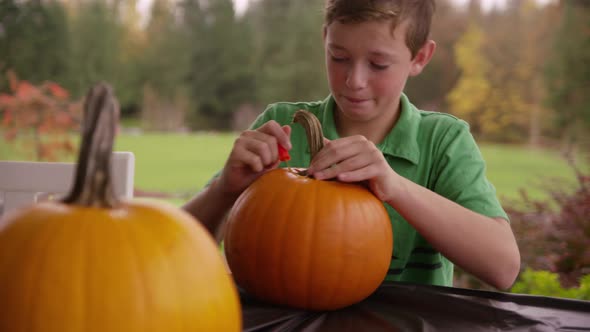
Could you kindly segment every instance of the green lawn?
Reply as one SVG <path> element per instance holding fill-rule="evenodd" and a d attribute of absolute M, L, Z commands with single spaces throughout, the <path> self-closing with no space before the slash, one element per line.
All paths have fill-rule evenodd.
<path fill-rule="evenodd" d="M 121 151 L 133 151 L 136 157 L 136 187 L 142 190 L 171 193 L 176 196 L 187 197 L 195 193 L 204 186 L 209 178 L 222 167 L 236 136 L 230 133 L 202 133 L 198 134 L 144 134 L 140 135 L 122 134 L 117 139 L 115 149 Z M 573 171 L 556 152 L 548 150 L 534 150 L 523 147 L 491 144 L 482 144 L 481 149 L 488 166 L 488 176 L 497 189 L 499 195 L 502 199 L 518 197 L 518 189 L 525 188 L 535 197 L 544 197 L 541 187 L 549 180 L 559 179 L 573 184 Z M 0 159 L 29 159 L 33 157 L 16 150 L 12 146 L 1 140 L 0 145 Z M 170 201 L 178 204 L 185 199 L 179 197 Z"/>
<path fill-rule="evenodd" d="M 535 149 L 512 145 L 482 144 L 480 147 L 487 165 L 487 176 L 497 189 L 498 196 L 503 199 L 519 198 L 519 190 L 526 189 L 529 195 L 537 198 L 546 197 L 545 188 L 556 181 L 568 185 L 575 185 L 574 169 L 556 151 Z"/>
<path fill-rule="evenodd" d="M 235 138 L 235 134 L 209 134 L 187 135 L 151 134 L 138 136 L 121 135 L 117 140 L 115 149 L 121 151 L 133 151 L 136 158 L 136 175 L 135 180 L 138 187 L 144 190 L 180 193 L 194 192 L 203 187 L 214 173 L 222 167 L 231 149 Z"/>

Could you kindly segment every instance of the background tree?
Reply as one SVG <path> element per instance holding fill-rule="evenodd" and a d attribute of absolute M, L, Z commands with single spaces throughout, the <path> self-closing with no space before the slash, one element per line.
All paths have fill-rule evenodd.
<path fill-rule="evenodd" d="M 40 83 L 50 78 L 58 82 L 63 82 L 67 73 L 68 59 L 68 29 L 66 13 L 60 2 L 56 1 L 27 1 L 1 0 L 0 6 L 0 91 L 10 92 L 9 84 L 4 75 L 10 68 L 27 80 L 34 83 Z"/>
<path fill-rule="evenodd" d="M 485 35 L 482 29 L 475 22 L 471 22 L 464 34 L 455 46 L 455 60 L 461 71 L 461 75 L 456 85 L 448 96 L 449 111 L 467 121 L 471 126 L 472 132 L 476 135 L 480 135 L 484 133 L 484 125 L 483 120 L 485 112 L 488 112 L 485 106 L 491 93 L 491 86 L 487 78 L 491 67 L 483 53 L 483 47 Z"/>
<path fill-rule="evenodd" d="M 150 38 L 144 50 L 139 81 L 142 85 L 142 123 L 144 128 L 150 130 L 173 130 L 183 126 L 188 106 L 188 102 L 186 78 L 190 55 L 184 49 L 187 41 L 182 34 L 182 26 L 176 18 L 175 4 L 168 0 L 155 0 L 152 5 L 150 19 L 146 28 L 146 34 Z"/>
<path fill-rule="evenodd" d="M 446 104 L 446 96 L 452 89 L 459 78 L 460 72 L 455 62 L 454 52 L 453 48 L 466 29 L 468 22 L 467 15 L 459 11 L 447 0 L 442 0 L 436 2 L 436 12 L 432 23 L 431 34 L 437 45 L 435 55 L 422 73 L 415 77 L 410 78 L 405 89 L 405 92 L 413 103 L 423 109 L 434 111 L 442 111 L 446 112 L 451 111 Z"/>
<path fill-rule="evenodd" d="M 201 129 L 205 127 L 217 129 L 228 130 L 231 126 L 231 118 L 238 107 L 241 103 L 252 100 L 255 95 L 255 83 L 251 57 L 251 46 L 248 31 L 240 21 L 235 17 L 232 0 L 216 0 L 204 2 L 186 1 L 192 8 L 199 7 L 198 17 L 191 16 L 191 12 L 186 12 L 188 29 L 193 31 L 194 40 L 191 41 L 193 45 L 189 52 L 191 56 L 187 74 L 190 88 L 190 94 L 196 104 L 195 109 L 190 113 L 189 124 L 192 129 Z"/>
<path fill-rule="evenodd" d="M 117 96 L 121 105 L 121 117 L 138 117 L 141 109 L 142 93 L 143 82 L 142 82 L 144 70 L 143 66 L 147 46 L 149 45 L 147 36 L 143 26 L 141 14 L 137 11 L 138 0 L 129 0 L 120 2 L 121 11 L 119 11 L 121 34 L 121 45 L 118 60 L 119 74 L 117 78 L 118 82 Z"/>
<path fill-rule="evenodd" d="M 124 71 L 119 61 L 120 57 L 122 36 L 122 29 L 119 18 L 112 5 L 105 1 L 99 0 L 89 0 L 71 3 L 69 21 L 70 50 L 67 57 L 68 69 L 68 77 L 65 83 L 74 96 L 83 96 L 87 89 L 95 83 L 102 80 L 111 82 L 119 95 L 125 89 L 121 89 L 121 81 Z"/>
<path fill-rule="evenodd" d="M 321 2 L 306 0 L 297 1 L 279 0 L 261 0 L 253 5 L 248 17 L 253 27 L 255 38 L 254 42 L 257 73 L 258 99 L 263 105 L 281 100 L 291 101 L 298 100 L 316 100 L 326 97 L 328 92 L 324 67 L 324 54 L 322 44 L 322 32 L 321 28 L 323 20 Z"/>
<path fill-rule="evenodd" d="M 588 139 L 588 132 L 590 128 L 590 95 L 587 90 L 590 85 L 590 3 L 586 1 L 561 1 L 559 6 L 560 14 L 560 21 L 554 37 L 554 50 L 547 68 L 547 75 L 546 80 L 548 92 L 547 101 L 549 106 L 555 110 L 555 124 L 562 138 L 563 148 L 566 152 L 572 149 L 574 145 L 582 143 Z"/>

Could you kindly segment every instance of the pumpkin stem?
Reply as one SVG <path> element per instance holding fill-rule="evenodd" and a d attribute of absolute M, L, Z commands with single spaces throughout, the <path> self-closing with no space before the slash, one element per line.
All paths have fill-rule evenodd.
<path fill-rule="evenodd" d="M 112 151 L 119 113 L 119 104 L 110 86 L 105 83 L 98 83 L 89 90 L 85 98 L 82 126 L 82 138 L 73 187 L 68 195 L 63 199 L 64 203 L 107 208 L 112 208 L 117 206 L 119 202 L 114 193 L 111 175 L 111 161 Z"/>
<path fill-rule="evenodd" d="M 313 160 L 316 154 L 322 149 L 324 145 L 323 140 L 323 136 L 322 127 L 320 122 L 314 114 L 306 110 L 301 109 L 297 111 L 294 115 L 293 119 L 293 123 L 298 123 L 302 125 L 306 131 L 306 135 L 309 146 L 311 158 L 310 160 Z"/>

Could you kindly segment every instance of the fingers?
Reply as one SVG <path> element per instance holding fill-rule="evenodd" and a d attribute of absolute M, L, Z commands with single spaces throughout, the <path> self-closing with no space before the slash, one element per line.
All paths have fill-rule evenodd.
<path fill-rule="evenodd" d="M 270 121 L 257 130 L 251 130 L 243 132 L 236 140 L 230 158 L 230 163 L 236 166 L 243 165 L 248 166 L 253 172 L 262 172 L 263 170 L 272 168 L 277 166 L 279 156 L 277 143 L 290 148 L 290 126 L 285 126 L 281 127 L 276 121 Z"/>
<path fill-rule="evenodd" d="M 373 143 L 361 136 L 345 138 L 333 141 L 328 141 L 325 146 L 314 158 L 308 171 L 318 179 L 324 179 L 337 178 L 342 181 L 349 182 L 363 181 L 378 176 L 385 164 L 389 168 L 382 154 Z"/>
<path fill-rule="evenodd" d="M 290 141 L 291 127 L 287 125 L 281 127 L 275 120 L 271 120 L 256 130 L 258 132 L 263 133 L 272 137 L 275 139 L 275 146 L 277 143 L 284 147 L 288 150 L 291 150 L 292 146 Z"/>
<path fill-rule="evenodd" d="M 338 178 L 338 179 L 346 182 L 349 181 L 349 174 L 353 173 L 357 176 L 366 176 L 371 175 L 369 172 L 371 164 L 370 160 L 361 155 L 358 155 L 351 158 L 344 160 L 340 163 L 334 164 L 327 168 L 321 171 L 313 173 L 315 178 L 319 179 L 323 179 Z"/>
<path fill-rule="evenodd" d="M 317 154 L 311 162 L 308 172 L 313 173 L 324 170 L 353 157 L 361 154 L 364 149 L 367 149 L 369 141 L 365 138 L 361 136 L 348 137 L 332 141 L 325 139 L 323 149 L 317 153 Z"/>

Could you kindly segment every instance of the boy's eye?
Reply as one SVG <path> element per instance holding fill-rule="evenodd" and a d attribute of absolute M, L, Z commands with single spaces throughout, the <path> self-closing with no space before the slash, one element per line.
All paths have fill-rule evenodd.
<path fill-rule="evenodd" d="M 379 64 L 372 62 L 371 63 L 371 67 L 372 67 L 377 70 L 384 70 L 388 68 L 389 66 L 390 65 L 385 65 Z"/>
<path fill-rule="evenodd" d="M 340 57 L 332 55 L 331 54 L 331 59 L 335 62 L 342 62 L 347 61 L 347 58 L 345 57 Z"/>

